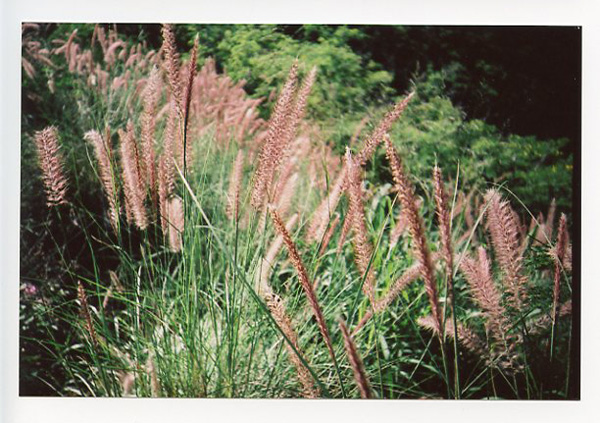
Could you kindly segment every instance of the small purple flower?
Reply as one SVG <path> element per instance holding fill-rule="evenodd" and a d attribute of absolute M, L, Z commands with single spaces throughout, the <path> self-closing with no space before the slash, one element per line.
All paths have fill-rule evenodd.
<path fill-rule="evenodd" d="M 34 285 L 28 282 L 26 282 L 22 285 L 22 289 L 25 295 L 25 296 L 30 297 L 36 296 L 38 293 L 38 288 Z"/>

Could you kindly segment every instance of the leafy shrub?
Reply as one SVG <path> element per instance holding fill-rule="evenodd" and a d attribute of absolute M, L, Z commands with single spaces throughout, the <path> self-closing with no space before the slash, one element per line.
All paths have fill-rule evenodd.
<path fill-rule="evenodd" d="M 239 25 L 216 29 L 219 39 L 215 39 L 209 34 L 209 45 L 215 43 L 214 53 L 224 70 L 235 80 L 246 80 L 249 92 L 256 96 L 266 98 L 273 97 L 273 87 L 282 84 L 293 61 L 297 58 L 302 65 L 301 72 L 306 73 L 314 66 L 318 67 L 319 77 L 309 103 L 309 114 L 321 120 L 331 117 L 338 117 L 343 114 L 358 111 L 363 112 L 366 104 L 386 98 L 391 92 L 389 86 L 392 76 L 374 62 L 366 60 L 354 52 L 343 40 L 341 32 L 337 32 L 331 37 L 320 37 L 313 42 L 297 40 L 279 31 L 277 27 L 272 25 Z M 203 34 L 204 27 L 199 32 Z"/>
<path fill-rule="evenodd" d="M 411 164 L 411 172 L 422 181 L 430 180 L 430 170 L 436 162 L 443 163 L 448 177 L 455 177 L 459 171 L 459 181 L 463 186 L 485 188 L 490 184 L 503 184 L 535 212 L 545 211 L 550 201 L 555 198 L 560 209 L 568 212 L 572 207 L 572 156 L 564 152 L 568 139 L 540 140 L 533 136 L 502 135 L 497 128 L 480 120 L 466 120 L 461 110 L 454 106 L 443 94 L 443 76 L 434 72 L 416 86 L 417 97 L 407 112 L 404 119 L 395 126 L 391 136 L 401 152 L 408 157 L 417 158 Z"/>

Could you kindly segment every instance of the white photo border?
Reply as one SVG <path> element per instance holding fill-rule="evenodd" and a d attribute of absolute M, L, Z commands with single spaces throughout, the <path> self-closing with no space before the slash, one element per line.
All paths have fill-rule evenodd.
<path fill-rule="evenodd" d="M 596 181 L 599 181 L 600 137 L 598 122 L 600 118 L 600 9 L 594 0 L 456 1 L 354 0 L 305 0 L 297 1 L 255 0 L 215 1 L 149 0 L 143 1 L 105 0 L 92 3 L 70 0 L 3 0 L 0 9 L 1 118 L 0 167 L 0 365 L 0 421 L 13 422 L 127 421 L 131 422 L 202 421 L 306 421 L 310 419 L 348 422 L 390 418 L 402 421 L 431 421 L 437 418 L 465 421 L 505 422 L 510 419 L 521 421 L 591 421 L 593 415 L 600 415 L 600 332 L 596 323 L 600 288 L 594 254 L 600 239 L 598 216 L 600 203 Z M 474 25 L 542 25 L 581 26 L 583 31 L 582 156 L 581 226 L 582 230 L 581 288 L 581 401 L 397 401 L 313 400 L 137 399 L 39 398 L 19 397 L 18 364 L 19 301 L 20 115 L 20 25 L 22 21 L 39 22 L 235 23 L 409 24 Z"/>

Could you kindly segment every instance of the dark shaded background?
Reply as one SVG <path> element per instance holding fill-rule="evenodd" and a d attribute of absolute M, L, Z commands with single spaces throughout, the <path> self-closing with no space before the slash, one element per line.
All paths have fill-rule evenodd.
<path fill-rule="evenodd" d="M 447 95 L 466 112 L 468 118 L 479 118 L 498 127 L 504 134 L 535 135 L 541 139 L 566 137 L 575 142 L 580 138 L 581 72 L 581 27 L 446 26 L 358 26 L 367 35 L 363 40 L 351 40 L 351 46 L 362 55 L 369 56 L 394 74 L 394 88 L 400 92 L 407 90 L 410 79 L 429 68 L 445 71 L 447 76 Z M 297 26 L 283 28 L 293 34 L 298 34 Z"/>

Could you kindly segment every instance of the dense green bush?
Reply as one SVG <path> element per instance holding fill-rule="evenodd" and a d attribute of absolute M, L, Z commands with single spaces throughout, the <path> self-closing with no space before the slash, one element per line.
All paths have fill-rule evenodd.
<path fill-rule="evenodd" d="M 199 32 L 204 54 L 215 56 L 219 64 L 234 80 L 246 79 L 246 87 L 252 95 L 267 98 L 272 97 L 274 86 L 280 86 L 286 76 L 292 62 L 297 58 L 302 65 L 301 73 L 307 73 L 313 65 L 318 67 L 318 82 L 309 102 L 309 114 L 321 120 L 353 112 L 364 112 L 368 104 L 380 102 L 391 94 L 390 84 L 393 76 L 376 63 L 357 54 L 347 45 L 346 40 L 357 34 L 341 27 L 326 37 L 320 36 L 314 41 L 302 41 L 285 34 L 275 25 L 227 25 L 205 26 L 189 26 L 185 32 L 187 36 L 195 31 Z"/>
<path fill-rule="evenodd" d="M 502 135 L 496 127 L 481 120 L 466 120 L 463 112 L 444 95 L 444 76 L 439 72 L 431 72 L 423 80 L 415 82 L 417 95 L 403 118 L 395 125 L 391 135 L 398 148 L 404 153 L 408 165 L 415 176 L 423 181 L 431 179 L 431 169 L 436 162 L 442 166 L 447 178 L 454 178 L 459 170 L 459 182 L 462 186 L 486 188 L 488 184 L 502 184 L 511 191 L 534 212 L 545 211 L 552 198 L 556 198 L 558 208 L 570 212 L 572 199 L 572 156 L 565 153 L 565 147 L 568 143 L 568 139 L 540 140 L 533 136 Z"/>

